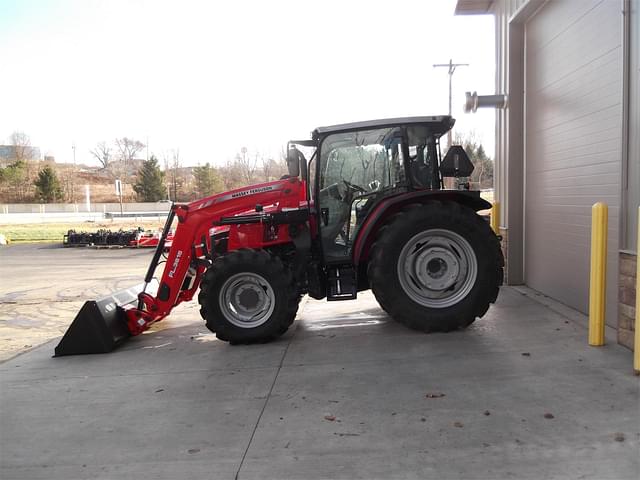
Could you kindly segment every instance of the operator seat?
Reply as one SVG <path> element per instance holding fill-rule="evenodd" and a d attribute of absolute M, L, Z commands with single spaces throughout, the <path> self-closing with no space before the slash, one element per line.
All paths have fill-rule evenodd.
<path fill-rule="evenodd" d="M 418 188 L 423 189 L 429 187 L 429 169 L 425 161 L 424 153 L 425 149 L 425 145 L 416 146 L 416 154 L 414 158 L 410 158 L 411 164 L 412 185 Z"/>

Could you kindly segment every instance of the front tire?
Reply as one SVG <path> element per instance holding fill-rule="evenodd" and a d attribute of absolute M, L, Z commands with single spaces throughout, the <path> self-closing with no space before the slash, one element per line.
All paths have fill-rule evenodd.
<path fill-rule="evenodd" d="M 422 205 L 411 205 L 394 215 L 380 230 L 371 251 L 368 274 L 373 293 L 383 309 L 395 319 L 413 329 L 428 332 L 444 332 L 466 327 L 485 314 L 491 303 L 495 302 L 503 277 L 504 261 L 498 238 L 483 219 L 472 210 L 453 202 L 433 202 Z"/>
<path fill-rule="evenodd" d="M 297 312 L 299 300 L 291 271 L 280 259 L 263 250 L 241 249 L 216 258 L 213 264 L 205 273 L 202 281 L 198 298 L 201 314 L 206 319 L 206 326 L 221 340 L 238 344 L 263 343 L 271 340 L 285 333 L 294 320 Z"/>

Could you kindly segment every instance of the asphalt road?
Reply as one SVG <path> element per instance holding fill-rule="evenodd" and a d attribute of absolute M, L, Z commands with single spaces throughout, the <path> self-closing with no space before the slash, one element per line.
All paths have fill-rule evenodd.
<path fill-rule="evenodd" d="M 33 244 L 14 244 L 0 247 L 0 362 L 63 334 L 85 301 L 101 297 L 108 293 L 141 283 L 154 249 L 96 249 L 84 247 L 64 248 L 59 244 L 37 243 Z"/>

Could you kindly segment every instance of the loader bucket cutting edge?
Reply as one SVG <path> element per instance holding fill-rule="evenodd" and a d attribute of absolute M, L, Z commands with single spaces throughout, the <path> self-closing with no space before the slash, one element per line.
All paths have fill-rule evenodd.
<path fill-rule="evenodd" d="M 127 321 L 123 306 L 129 304 L 136 304 L 138 300 L 138 294 L 142 292 L 145 287 L 144 283 L 111 294 L 102 298 L 85 302 L 59 343 L 55 348 L 54 357 L 69 355 L 75 355 L 111 352 L 115 348 L 131 335 L 127 327 Z M 157 287 L 157 280 L 153 280 L 147 287 L 146 291 L 152 294 Z"/>

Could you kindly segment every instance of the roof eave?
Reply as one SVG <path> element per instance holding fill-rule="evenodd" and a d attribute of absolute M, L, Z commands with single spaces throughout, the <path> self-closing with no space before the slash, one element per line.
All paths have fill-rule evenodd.
<path fill-rule="evenodd" d="M 454 15 L 475 15 L 492 14 L 491 10 L 494 2 L 494 0 L 457 0 Z"/>

